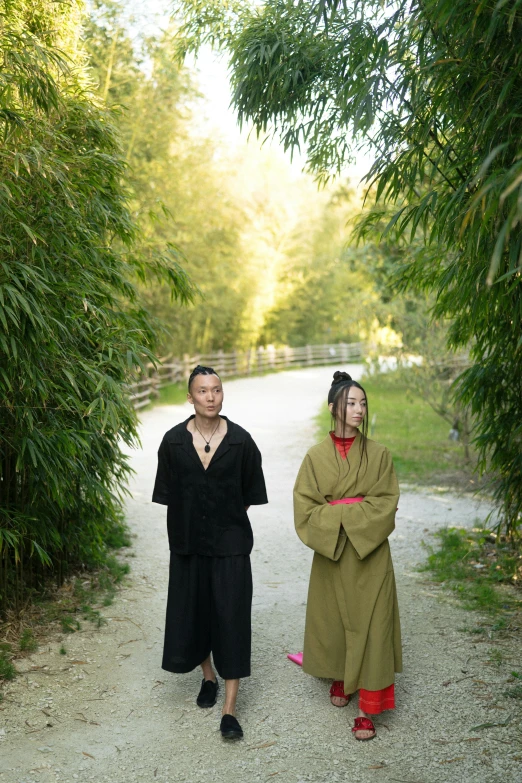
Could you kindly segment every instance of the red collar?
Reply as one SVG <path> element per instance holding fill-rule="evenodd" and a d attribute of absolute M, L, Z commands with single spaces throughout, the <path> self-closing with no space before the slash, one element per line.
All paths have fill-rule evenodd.
<path fill-rule="evenodd" d="M 354 436 L 350 438 L 345 438 L 338 436 L 332 431 L 329 434 L 332 439 L 335 443 L 346 444 L 352 444 L 356 437 L 357 436 Z"/>

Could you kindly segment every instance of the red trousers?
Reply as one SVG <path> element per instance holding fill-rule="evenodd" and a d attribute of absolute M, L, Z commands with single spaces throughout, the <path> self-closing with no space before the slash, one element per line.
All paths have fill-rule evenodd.
<path fill-rule="evenodd" d="M 359 708 L 366 713 L 374 715 L 380 714 L 383 710 L 395 709 L 394 686 L 393 684 L 383 689 L 376 691 L 371 691 L 363 689 L 359 689 Z"/>

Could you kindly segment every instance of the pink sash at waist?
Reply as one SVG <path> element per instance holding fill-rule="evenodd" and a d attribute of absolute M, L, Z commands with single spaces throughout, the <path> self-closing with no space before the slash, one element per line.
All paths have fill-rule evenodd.
<path fill-rule="evenodd" d="M 351 504 L 361 502 L 364 500 L 364 496 L 353 497 L 343 498 L 336 500 L 329 501 L 329 505 L 346 504 Z"/>

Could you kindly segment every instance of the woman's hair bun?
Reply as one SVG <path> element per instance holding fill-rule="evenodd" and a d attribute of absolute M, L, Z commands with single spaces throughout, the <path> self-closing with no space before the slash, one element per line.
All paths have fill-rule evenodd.
<path fill-rule="evenodd" d="M 352 381 L 352 377 L 348 373 L 340 371 L 335 371 L 333 377 L 332 386 L 340 383 L 344 383 Z"/>

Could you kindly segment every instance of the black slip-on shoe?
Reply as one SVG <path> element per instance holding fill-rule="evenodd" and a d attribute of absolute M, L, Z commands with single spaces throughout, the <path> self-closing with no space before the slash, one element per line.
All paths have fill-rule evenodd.
<path fill-rule="evenodd" d="M 239 723 L 235 717 L 229 714 L 226 714 L 222 716 L 220 727 L 222 737 L 226 739 L 239 739 L 243 737 L 243 731 Z"/>
<path fill-rule="evenodd" d="M 219 685 L 218 681 L 205 680 L 203 679 L 200 691 L 197 698 L 197 705 L 201 708 L 210 708 L 216 704 L 218 689 L 219 691 Z"/>

